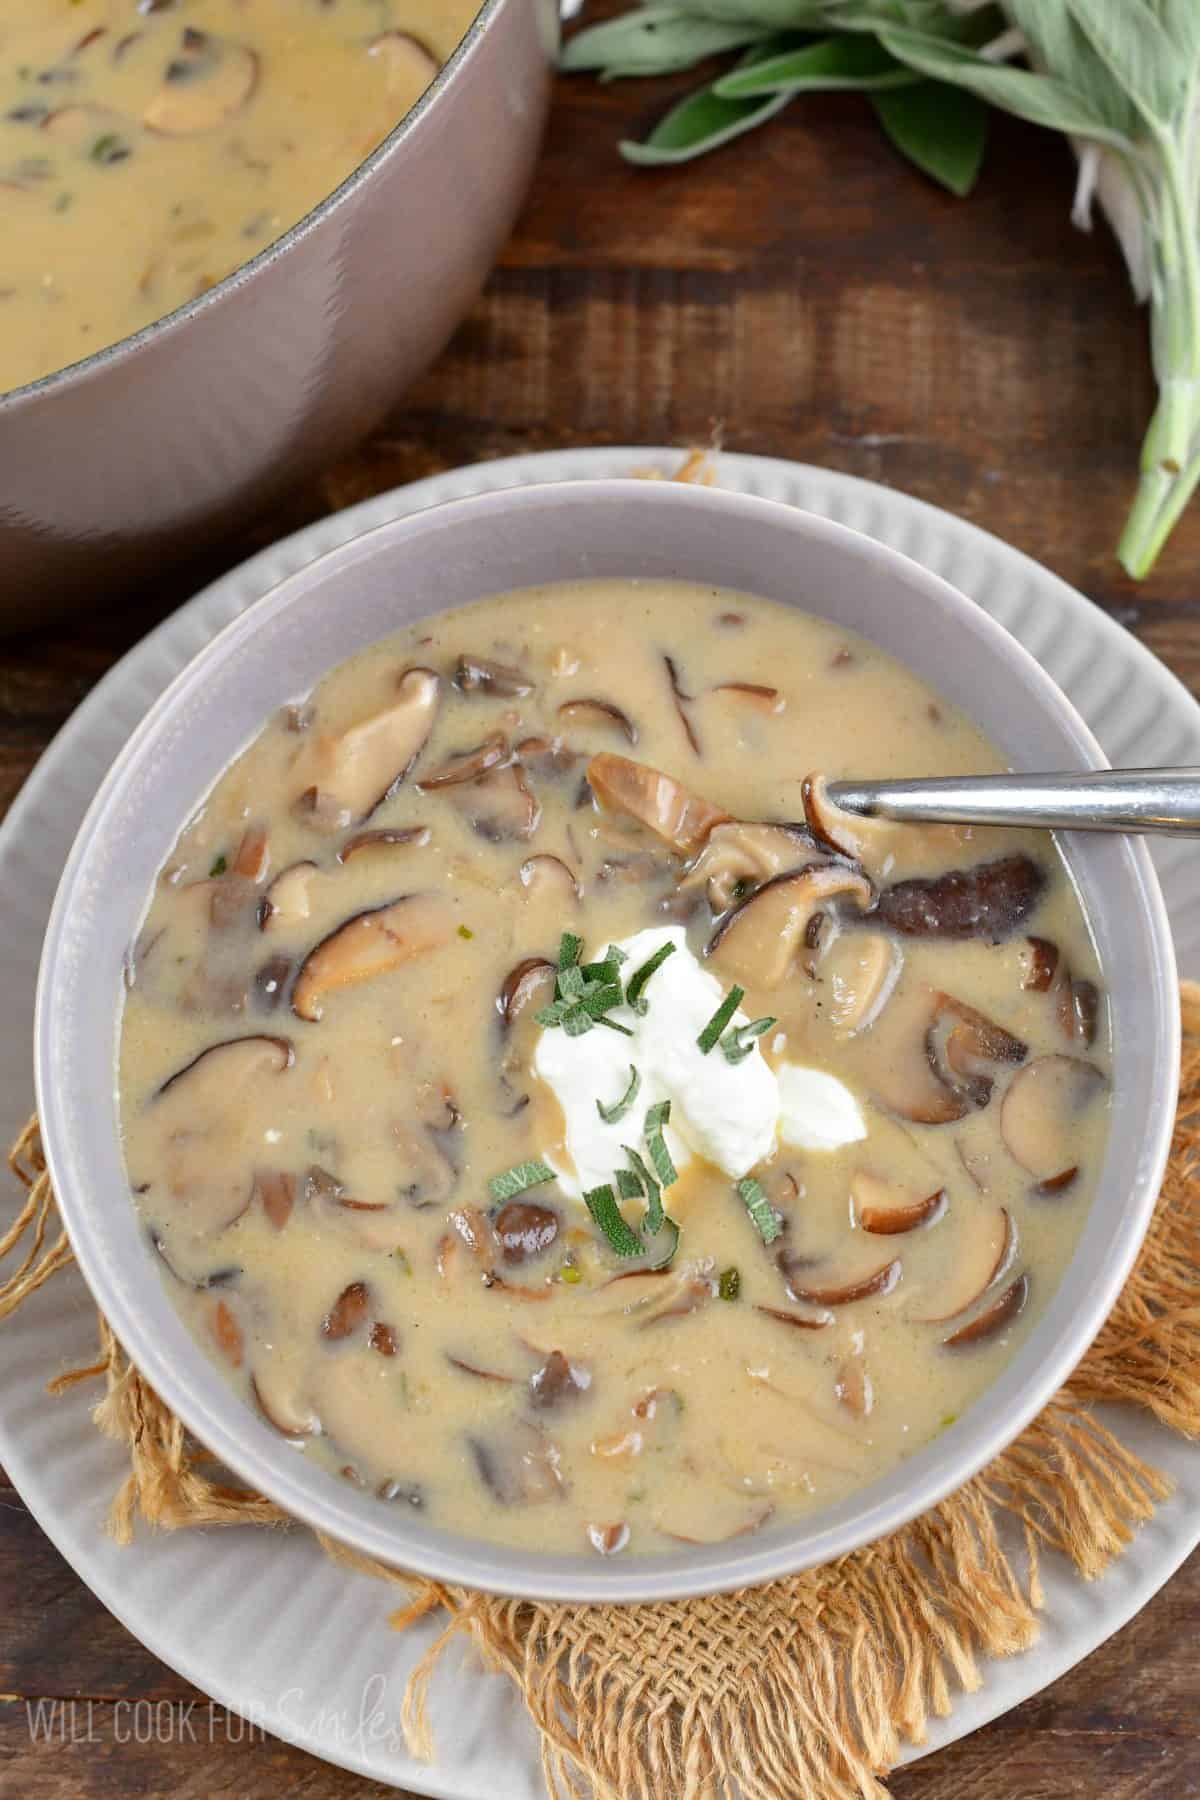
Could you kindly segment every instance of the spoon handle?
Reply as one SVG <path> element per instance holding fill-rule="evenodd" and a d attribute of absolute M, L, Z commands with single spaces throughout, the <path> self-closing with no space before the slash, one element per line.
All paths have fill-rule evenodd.
<path fill-rule="evenodd" d="M 1134 833 L 1200 834 L 1200 768 L 1153 768 L 1068 774 L 1000 775 L 867 782 L 847 781 L 830 783 L 827 791 L 834 804 L 854 812 L 908 821 L 1002 825 Z"/>

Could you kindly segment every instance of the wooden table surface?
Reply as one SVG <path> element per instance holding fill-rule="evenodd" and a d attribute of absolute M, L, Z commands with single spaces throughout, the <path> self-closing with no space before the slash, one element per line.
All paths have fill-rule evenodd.
<path fill-rule="evenodd" d="M 75 625 L 0 646 L 0 803 L 9 802 L 44 746 L 110 663 L 192 590 L 256 546 L 328 510 L 458 463 L 530 449 L 613 443 L 705 442 L 718 424 L 728 448 L 806 459 L 894 485 L 979 523 L 1046 563 L 1136 633 L 1194 689 L 1200 691 L 1200 502 L 1143 587 L 1125 580 L 1112 557 L 1152 396 L 1145 317 L 1134 309 L 1117 253 L 1103 229 L 1088 238 L 1069 226 L 1072 162 L 1060 140 L 998 120 L 981 184 L 970 202 L 956 202 L 894 159 L 858 98 L 815 99 L 701 164 L 667 172 L 634 171 L 615 157 L 616 137 L 646 127 L 684 80 L 609 86 L 560 82 L 542 166 L 516 233 L 480 302 L 436 367 L 411 391 L 375 440 L 238 543 Z M 188 1703 L 197 1696 L 108 1616 L 42 1537 L 11 1487 L 0 1484 L 0 1793 L 32 1800 L 124 1795 L 320 1797 L 387 1793 L 270 1739 L 247 1742 L 237 1719 L 130 1743 L 130 1700 Z M 1045 1693 L 962 1743 L 894 1778 L 895 1800 L 1138 1800 L 1200 1794 L 1200 1559 L 1115 1639 Z M 77 1742 L 31 1735 L 26 1701 L 41 1696 L 94 1702 L 74 1715 Z"/>

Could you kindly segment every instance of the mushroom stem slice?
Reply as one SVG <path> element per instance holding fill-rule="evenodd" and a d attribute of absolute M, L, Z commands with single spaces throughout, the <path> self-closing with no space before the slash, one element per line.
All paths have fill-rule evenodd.
<path fill-rule="evenodd" d="M 453 927 L 449 911 L 440 896 L 427 894 L 408 895 L 353 916 L 323 940 L 307 956 L 300 969 L 292 993 L 292 1009 L 299 1018 L 317 1023 L 323 1015 L 327 995 L 395 971 L 412 959 L 444 946 L 451 938 Z"/>
<path fill-rule="evenodd" d="M 943 1348 L 957 1350 L 972 1347 L 998 1334 L 1023 1311 L 1028 1299 L 1031 1283 L 1029 1275 L 1023 1272 L 986 1310 L 943 1340 Z"/>
<path fill-rule="evenodd" d="M 337 736 L 322 734 L 306 739 L 293 767 L 298 788 L 316 793 L 314 808 L 323 804 L 352 823 L 362 823 L 397 791 L 410 772 L 427 741 L 437 713 L 441 681 L 434 671 L 414 666 L 404 671 L 397 683 L 394 703 Z"/>
<path fill-rule="evenodd" d="M 597 801 L 606 810 L 622 813 L 644 826 L 682 855 L 695 856 L 715 826 L 729 821 L 730 815 L 694 794 L 669 775 L 654 768 L 605 751 L 593 757 L 588 764 L 587 781 Z"/>
<path fill-rule="evenodd" d="M 847 900 L 865 911 L 874 896 L 872 886 L 860 872 L 843 863 L 822 862 L 797 869 L 768 880 L 722 918 L 708 943 L 705 955 L 718 961 L 723 969 L 754 989 L 779 987 L 792 971 L 816 915 L 836 900 Z"/>

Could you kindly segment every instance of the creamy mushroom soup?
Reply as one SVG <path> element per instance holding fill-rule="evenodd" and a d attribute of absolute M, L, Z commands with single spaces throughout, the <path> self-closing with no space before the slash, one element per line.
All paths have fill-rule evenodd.
<path fill-rule="evenodd" d="M 341 1478 L 439 1526 L 536 1549 L 651 1552 L 748 1533 L 839 1499 L 937 1437 L 998 1374 L 1053 1293 L 1086 1214 L 1103 1156 L 1108 1105 L 1108 1012 L 1085 917 L 1049 835 L 866 823 L 830 805 L 822 775 L 994 771 L 1002 761 L 966 719 L 880 650 L 785 606 L 701 587 L 622 580 L 512 594 L 419 623 L 349 662 L 276 716 L 221 778 L 163 867 L 128 965 L 119 1084 L 130 1183 L 170 1294 L 201 1345 L 272 1429 Z"/>
<path fill-rule="evenodd" d="M 34 379 L 113 343 L 201 293 L 269 244 L 335 188 L 382 140 L 421 94 L 460 40 L 477 8 L 475 0 L 2 0 L 0 24 L 0 391 Z"/>

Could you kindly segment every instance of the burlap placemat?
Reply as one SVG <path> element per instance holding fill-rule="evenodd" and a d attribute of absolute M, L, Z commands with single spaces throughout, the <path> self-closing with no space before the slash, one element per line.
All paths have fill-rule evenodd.
<path fill-rule="evenodd" d="M 445 1615 L 445 1629 L 410 1679 L 401 1722 L 416 1755 L 434 1755 L 424 1705 L 429 1673 L 450 1639 L 466 1632 L 489 1664 L 512 1679 L 539 1731 L 547 1786 L 553 1795 L 611 1800 L 887 1800 L 881 1780 L 906 1742 L 921 1743 L 931 1715 L 948 1715 L 958 1694 L 981 1686 L 980 1658 L 1022 1652 L 1038 1637 L 1041 1553 L 1060 1552 L 1086 1580 L 1099 1576 L 1170 1491 L 1170 1484 L 1097 1420 L 1091 1408 L 1102 1400 L 1132 1403 L 1189 1438 L 1200 1429 L 1200 984 L 1182 984 L 1185 1037 L 1177 1120 L 1168 1174 L 1140 1259 L 1109 1320 L 1071 1380 L 1013 1446 L 955 1495 L 892 1537 L 817 1570 L 755 1589 L 704 1599 L 639 1607 L 552 1605 L 500 1598 L 407 1575 L 321 1539 L 328 1555 L 405 1590 L 405 1603 L 387 1619 L 397 1631 L 435 1611 Z M 98 1359 L 49 1382 L 51 1393 L 98 1378 L 106 1389 L 93 1414 L 97 1427 L 124 1446 L 130 1470 L 113 1503 L 109 1529 L 127 1543 L 139 1519 L 162 1530 L 229 1524 L 285 1526 L 292 1522 L 268 1499 L 234 1486 L 137 1373 L 101 1316 Z M 0 1288 L 0 1320 L 71 1262 L 33 1120 L 9 1156 L 27 1192 L 24 1205 L 0 1243 L 0 1258 L 25 1250 L 20 1266 Z"/>

